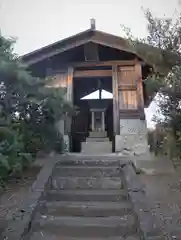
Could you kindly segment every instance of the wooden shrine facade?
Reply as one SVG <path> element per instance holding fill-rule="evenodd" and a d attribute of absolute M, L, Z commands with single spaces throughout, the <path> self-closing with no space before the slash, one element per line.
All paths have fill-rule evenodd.
<path fill-rule="evenodd" d="M 144 109 L 149 103 L 149 98 L 146 93 L 143 79 L 149 74 L 149 67 L 140 56 L 139 57 L 126 40 L 103 32 L 96 31 L 94 27 L 90 29 L 74 36 L 63 40 L 23 56 L 22 60 L 27 64 L 29 69 L 34 76 L 43 77 L 52 76 L 52 87 L 62 87 L 66 88 L 66 99 L 74 104 L 74 87 L 80 79 L 89 79 L 90 82 L 94 78 L 109 78 L 112 82 L 113 104 L 113 124 L 114 136 L 119 136 L 121 133 L 120 120 L 128 120 L 129 119 L 143 121 L 145 120 Z M 70 134 L 70 127 L 71 123 L 69 123 L 65 130 L 66 134 Z M 80 91 L 84 89 L 82 85 Z"/>

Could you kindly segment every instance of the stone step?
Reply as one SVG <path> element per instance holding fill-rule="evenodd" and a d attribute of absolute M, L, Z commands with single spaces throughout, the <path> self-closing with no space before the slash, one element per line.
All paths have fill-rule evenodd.
<path fill-rule="evenodd" d="M 81 145 L 81 152 L 83 153 L 90 154 L 95 153 L 93 154 L 98 153 L 111 153 L 112 151 L 112 142 L 82 142 Z"/>
<path fill-rule="evenodd" d="M 123 182 L 121 178 L 119 177 L 104 177 L 100 178 L 92 177 L 66 177 L 52 176 L 49 186 L 52 189 L 119 189 L 123 188 Z"/>
<path fill-rule="evenodd" d="M 98 138 L 92 137 L 88 137 L 87 139 L 86 137 L 86 142 L 109 142 L 109 138 L 103 137 L 105 138 L 100 138 L 96 137 Z"/>
<path fill-rule="evenodd" d="M 78 237 L 69 237 L 61 236 L 61 234 L 57 234 L 49 233 L 45 231 L 36 231 L 38 232 L 34 232 L 31 237 L 30 240 L 62 240 L 140 240 L 140 237 L 135 235 L 133 235 L 125 237 L 118 236 L 116 237 L 107 237 L 101 238 L 93 237 L 95 238 L 85 237 L 82 238 Z"/>
<path fill-rule="evenodd" d="M 101 217 L 118 216 L 122 216 L 126 214 L 131 213 L 132 210 L 131 203 L 127 202 L 85 202 L 81 201 L 83 202 L 47 202 L 43 211 L 46 214 L 56 216 L 74 216 L 95 217 Z"/>
<path fill-rule="evenodd" d="M 46 231 L 52 233 L 57 234 L 63 237 L 67 236 L 68 237 L 93 238 L 98 237 L 115 237 L 128 235 L 135 234 L 137 229 L 133 215 L 125 215 L 122 217 L 67 217 L 63 216 L 61 217 L 57 217 L 42 215 L 40 218 L 35 220 L 33 226 L 33 231 Z"/>
<path fill-rule="evenodd" d="M 89 133 L 89 137 L 94 138 L 103 138 L 107 137 L 107 131 L 98 132 L 96 131 L 90 131 Z"/>
<path fill-rule="evenodd" d="M 112 189 L 106 190 L 90 190 L 92 189 L 86 190 L 81 190 L 75 189 L 73 190 L 51 190 L 47 191 L 46 196 L 47 201 L 68 201 L 66 202 L 73 201 L 95 201 L 110 202 L 125 201 L 128 199 L 128 195 L 126 190 L 122 189 L 116 190 L 110 190 Z"/>
<path fill-rule="evenodd" d="M 122 173 L 122 172 L 119 167 L 113 166 L 115 167 L 109 166 L 102 166 L 104 167 L 96 166 L 57 166 L 54 171 L 53 174 L 55 176 L 67 177 L 72 176 L 85 177 L 120 177 Z"/>
<path fill-rule="evenodd" d="M 58 166 L 81 166 L 79 165 L 88 166 L 96 166 L 98 167 L 103 166 L 101 167 L 108 166 L 115 166 L 119 167 L 121 163 L 122 164 L 128 161 L 128 159 L 126 158 L 119 158 L 121 157 L 114 158 L 114 159 L 103 156 L 104 157 L 100 156 L 96 158 L 94 158 L 90 156 L 82 156 L 77 155 L 76 157 L 69 156 L 65 157 L 61 157 L 59 162 L 55 165 Z"/>

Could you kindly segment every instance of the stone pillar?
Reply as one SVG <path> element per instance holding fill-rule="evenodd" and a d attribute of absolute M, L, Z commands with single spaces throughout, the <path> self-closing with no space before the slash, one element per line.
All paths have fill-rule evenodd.
<path fill-rule="evenodd" d="M 105 131 L 105 112 L 103 110 L 102 115 L 102 131 Z"/>
<path fill-rule="evenodd" d="M 95 117 L 94 111 L 91 112 L 92 116 L 92 121 L 91 126 L 93 132 L 95 128 L 94 116 Z"/>

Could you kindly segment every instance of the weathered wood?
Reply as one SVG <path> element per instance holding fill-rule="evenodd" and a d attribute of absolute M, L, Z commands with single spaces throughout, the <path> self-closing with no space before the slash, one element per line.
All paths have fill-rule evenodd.
<path fill-rule="evenodd" d="M 99 61 L 98 45 L 92 42 L 90 42 L 84 45 L 84 53 L 85 61 Z"/>
<path fill-rule="evenodd" d="M 72 104 L 73 100 L 73 68 L 71 67 L 68 68 L 67 81 L 67 101 L 70 101 Z"/>
<path fill-rule="evenodd" d="M 119 109 L 136 109 L 138 108 L 137 99 L 137 93 L 136 91 L 124 90 L 123 91 L 119 91 Z"/>
<path fill-rule="evenodd" d="M 119 135 L 120 131 L 119 122 L 119 105 L 118 88 L 118 81 L 117 70 L 117 66 L 115 65 L 113 65 L 112 70 L 112 81 L 113 97 L 113 113 L 114 133 L 115 135 Z"/>
<path fill-rule="evenodd" d="M 136 60 L 124 60 L 126 61 L 120 60 L 117 60 L 113 61 L 99 61 L 83 62 L 70 62 L 69 64 L 74 67 L 86 67 L 107 66 L 117 65 L 122 66 L 135 66 L 136 62 Z"/>
<path fill-rule="evenodd" d="M 136 91 L 137 89 L 137 85 L 136 84 L 132 85 L 124 85 L 122 84 L 118 87 L 119 91 L 124 90 Z"/>
<path fill-rule="evenodd" d="M 138 102 L 138 106 L 139 108 L 143 108 L 144 106 L 143 88 L 142 77 L 142 71 L 141 64 L 138 60 L 135 65 L 135 72 L 137 80 L 137 92 Z"/>
<path fill-rule="evenodd" d="M 118 71 L 118 75 L 119 83 L 118 81 L 119 86 L 124 85 L 135 85 L 136 83 L 135 70 L 135 66 L 119 66 Z"/>
<path fill-rule="evenodd" d="M 135 69 L 135 66 L 119 66 L 118 69 L 118 81 L 119 87 L 118 85 L 119 93 L 119 109 L 136 109 L 138 108 L 137 91 L 136 79 L 137 80 Z"/>
<path fill-rule="evenodd" d="M 84 71 L 75 71 L 74 74 L 74 78 L 86 78 L 84 77 L 88 78 L 91 77 L 89 78 L 94 77 L 112 77 L 112 70 L 88 70 Z"/>
<path fill-rule="evenodd" d="M 125 110 L 121 110 L 119 111 L 120 117 L 120 119 L 136 119 L 145 120 L 145 116 L 144 109 L 123 109 Z"/>

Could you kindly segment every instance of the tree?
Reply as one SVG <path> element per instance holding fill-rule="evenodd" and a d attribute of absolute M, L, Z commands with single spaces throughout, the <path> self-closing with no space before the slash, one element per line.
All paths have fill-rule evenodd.
<path fill-rule="evenodd" d="M 175 141 L 178 150 L 177 155 L 181 157 L 181 88 L 181 10 L 179 4 L 179 7 L 173 18 L 160 18 L 154 17 L 152 13 L 148 10 L 145 11 L 145 15 L 147 22 L 147 26 L 148 34 L 145 39 L 134 39 L 129 30 L 130 29 L 125 29 L 130 43 L 138 54 L 144 59 L 151 64 L 153 68 L 151 73 L 145 81 L 147 91 L 158 91 L 158 100 L 157 104 L 160 110 L 160 114 L 164 117 L 160 118 L 158 115 L 153 118 L 157 123 L 161 124 L 168 130 L 169 134 L 172 132 L 172 136 Z"/>
<path fill-rule="evenodd" d="M 73 114 L 73 108 L 69 103 L 64 100 L 64 92 L 62 88 L 57 89 L 45 87 L 51 79 L 40 79 L 31 76 L 19 59 L 13 52 L 13 41 L 0 36 L 0 118 L 0 180 L 3 180 L 10 176 L 21 174 L 23 168 L 28 166 L 39 150 L 59 150 L 63 147 L 61 135 L 57 131 L 55 127 L 56 122 L 61 119 L 65 115 Z"/>

